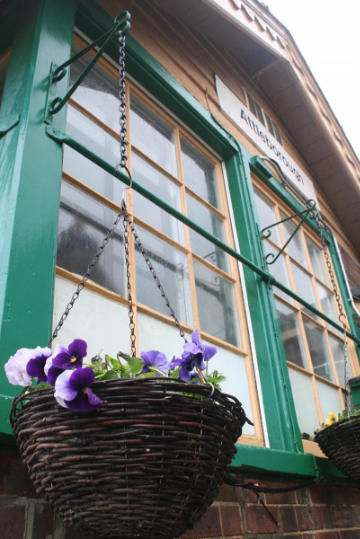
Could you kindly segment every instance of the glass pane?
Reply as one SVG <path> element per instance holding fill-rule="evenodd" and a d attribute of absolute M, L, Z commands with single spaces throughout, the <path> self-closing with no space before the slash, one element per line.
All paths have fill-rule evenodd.
<path fill-rule="evenodd" d="M 134 180 L 173 207 L 181 212 L 181 201 L 179 188 L 168 178 L 133 152 L 132 159 L 132 175 Z M 140 194 L 135 191 L 133 193 L 134 213 L 139 217 L 146 221 L 158 230 L 169 236 L 178 242 L 183 243 L 183 224 Z"/>
<path fill-rule="evenodd" d="M 83 338 L 88 344 L 88 352 L 86 364 L 94 355 L 108 353 L 114 358 L 119 351 L 130 353 L 130 336 L 128 311 L 127 307 L 89 289 L 85 288 L 74 308 L 74 313 L 69 314 L 69 318 L 59 333 L 59 337 L 53 343 L 66 346 L 76 338 Z M 53 321 L 53 328 L 57 324 L 76 287 L 75 283 L 57 276 L 55 280 Z"/>
<path fill-rule="evenodd" d="M 187 206 L 190 219 L 220 240 L 224 241 L 224 229 L 223 220 L 201 203 L 191 196 L 187 195 Z M 195 252 L 212 263 L 224 270 L 228 271 L 229 266 L 227 254 L 218 247 L 191 229 L 190 230 L 190 235 L 192 247 Z"/>
<path fill-rule="evenodd" d="M 191 145 L 186 141 L 182 139 L 181 141 L 182 159 L 183 171 L 185 184 L 193 190 L 199 196 L 214 206 L 218 208 L 220 207 L 216 182 L 215 170 L 213 164 L 207 159 Z"/>
<path fill-rule="evenodd" d="M 67 110 L 67 133 L 92 151 L 100 156 L 114 166 L 119 162 L 119 145 L 118 141 L 73 107 L 69 106 Z M 125 186 L 118 180 L 88 159 L 64 144 L 63 170 L 77 178 L 102 194 L 120 204 L 121 203 L 123 190 Z"/>
<path fill-rule="evenodd" d="M 307 268 L 307 262 L 301 239 L 301 228 L 297 230 L 297 231 L 287 246 L 287 252 L 301 265 Z M 287 241 L 296 228 L 297 224 L 295 225 L 290 221 L 285 221 L 282 225 L 285 237 L 285 241 Z M 287 216 L 281 214 L 281 219 L 283 219 Z"/>
<path fill-rule="evenodd" d="M 319 328 L 309 320 L 304 317 L 304 325 L 313 365 L 315 373 L 334 382 L 334 376 L 325 339 L 324 331 Z"/>
<path fill-rule="evenodd" d="M 197 297 L 201 329 L 217 337 L 235 345 L 240 346 L 240 338 L 235 303 L 234 292 L 232 284 L 227 281 L 201 263 L 194 261 L 194 268 Z"/>
<path fill-rule="evenodd" d="M 169 244 L 144 229 L 137 227 L 140 239 L 154 267 L 171 305 L 178 319 L 192 326 L 192 312 L 190 288 L 186 255 L 176 249 Z M 169 315 L 165 302 L 141 253 L 136 248 L 136 276 L 137 298 L 138 301 L 164 314 Z"/>
<path fill-rule="evenodd" d="M 329 338 L 334 360 L 336 368 L 340 383 L 344 388 L 345 384 L 345 366 L 346 368 L 346 375 L 347 381 L 352 375 L 352 370 L 350 365 L 349 360 L 345 361 L 344 347 L 344 343 L 340 340 L 330 335 L 329 334 Z"/>
<path fill-rule="evenodd" d="M 292 390 L 299 426 L 302 433 L 306 433 L 312 436 L 314 431 L 319 427 L 319 420 L 312 385 L 311 377 L 303 373 L 289 367 L 289 373 Z"/>
<path fill-rule="evenodd" d="M 286 360 L 306 368 L 306 360 L 301 336 L 299 328 L 299 324 L 297 315 L 294 311 L 278 301 L 275 301 L 281 330 L 282 341 L 284 345 Z"/>
<path fill-rule="evenodd" d="M 236 396 L 242 404 L 248 418 L 253 420 L 248 383 L 247 378 L 245 362 L 244 358 L 236 355 L 232 352 L 221 347 L 217 346 L 217 353 L 208 363 L 209 373 L 216 369 L 226 377 L 225 381 L 221 383 L 222 392 Z M 254 427 L 246 423 L 243 428 L 243 434 L 254 434 Z"/>
<path fill-rule="evenodd" d="M 274 205 L 265 198 L 259 192 L 255 191 L 255 202 L 257 210 L 257 213 L 260 225 L 260 229 L 262 229 L 273 224 L 277 222 Z M 271 233 L 269 237 L 271 240 L 277 244 L 280 244 L 279 230 L 278 226 L 275 226 L 269 230 Z"/>
<path fill-rule="evenodd" d="M 317 308 L 316 302 L 311 279 L 303 270 L 294 264 L 291 265 L 293 276 L 295 283 L 296 291 L 297 295 L 301 297 L 311 305 Z M 301 305 L 302 310 L 307 313 L 311 315 L 312 317 L 317 318 L 315 314 L 309 309 Z"/>
<path fill-rule="evenodd" d="M 328 416 L 332 412 L 337 414 L 342 411 L 342 407 L 338 391 L 337 389 L 329 385 L 324 382 L 318 380 L 316 381 L 319 396 L 320 404 L 324 421 Z"/>
<path fill-rule="evenodd" d="M 164 353 L 170 361 L 174 356 L 180 357 L 183 351 L 184 342 L 177 328 L 172 323 L 171 325 L 158 319 L 144 313 L 139 312 L 137 320 L 138 322 L 138 337 L 139 351 L 141 352 L 149 350 L 158 350 Z M 186 333 L 185 336 L 188 341 L 191 341 L 191 335 Z"/>
<path fill-rule="evenodd" d="M 289 278 L 288 276 L 287 269 L 284 256 L 280 255 L 274 263 L 268 265 L 268 271 L 281 283 L 290 288 Z M 271 253 L 277 256 L 278 252 L 274 247 L 265 241 L 264 246 L 266 255 Z M 287 299 L 288 301 L 293 302 L 293 299 L 284 292 L 276 288 L 275 291 L 278 295 Z"/>
<path fill-rule="evenodd" d="M 104 123 L 110 127 L 117 133 L 119 132 L 119 113 L 118 86 L 116 80 L 112 78 L 109 73 L 96 64 L 90 71 L 80 85 L 73 94 L 72 98 L 79 102 L 85 108 Z M 74 82 L 87 66 L 90 58 L 86 56 L 71 64 L 70 77 L 70 85 Z"/>
<path fill-rule="evenodd" d="M 176 156 L 174 142 L 174 133 L 172 128 L 168 125 L 152 111 L 145 106 L 142 102 L 132 95 L 131 100 L 130 123 L 131 121 L 131 143 L 148 156 L 155 162 L 174 175 L 176 175 L 177 168 L 176 165 Z"/>
<path fill-rule="evenodd" d="M 329 280 L 321 250 L 315 245 L 313 241 L 306 237 L 307 246 L 308 248 L 311 261 L 314 273 L 317 278 L 328 284 Z"/>
<path fill-rule="evenodd" d="M 115 218 L 115 213 L 107 207 L 69 184 L 63 181 L 61 191 L 61 198 L 58 229 L 58 241 L 57 264 L 66 269 L 79 275 L 83 275 L 107 231 L 111 226 Z M 125 281 L 123 243 L 123 238 L 119 228 L 113 235 L 92 273 L 91 278 L 95 282 L 124 296 L 125 286 Z"/>
<path fill-rule="evenodd" d="M 334 301 L 334 298 L 331 292 L 321 285 L 317 283 L 317 288 L 321 305 L 321 309 L 327 316 L 335 321 L 338 321 L 338 316 Z"/>

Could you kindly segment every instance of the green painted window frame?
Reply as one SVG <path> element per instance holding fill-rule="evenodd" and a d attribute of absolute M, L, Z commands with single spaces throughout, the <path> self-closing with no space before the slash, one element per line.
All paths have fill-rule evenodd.
<path fill-rule="evenodd" d="M 330 464 L 311 455 L 303 454 L 300 431 L 297 422 L 282 342 L 270 283 L 249 267 L 244 266 L 245 281 L 253 327 L 267 424 L 271 448 L 252 447 L 239 444 L 233 464 L 238 471 L 261 470 L 282 474 L 316 476 L 327 471 L 331 475 L 340 475 Z M 127 72 L 176 115 L 187 126 L 222 157 L 226 168 L 236 227 L 242 254 L 260 269 L 263 264 L 263 246 L 257 230 L 251 175 L 252 169 L 275 190 L 279 189 L 292 208 L 296 201 L 271 175 L 269 170 L 236 141 L 202 105 L 163 68 L 145 49 L 130 36 L 127 39 Z M 42 310 L 43 314 L 27 346 L 46 341 L 50 334 L 53 294 L 56 246 L 56 232 L 61 171 L 61 146 L 45 134 L 45 124 L 39 122 L 36 126 L 38 137 L 33 162 L 43 149 L 38 145 L 45 140 L 52 156 L 39 180 L 44 186 L 48 177 L 53 175 L 56 181 L 52 187 L 51 202 L 52 214 L 48 216 L 52 227 L 45 244 L 50 254 L 45 284 L 49 293 Z M 54 0 L 37 0 L 43 17 L 37 21 L 36 34 L 32 35 L 32 43 L 38 42 L 37 54 L 33 58 L 34 68 L 40 51 L 41 36 L 51 27 L 61 28 L 64 49 L 60 55 L 67 55 L 71 49 L 73 28 L 72 19 L 77 4 L 76 0 L 67 0 L 67 15 L 57 13 Z M 80 2 L 75 17 L 75 25 L 91 39 L 96 37 L 110 25 L 111 17 L 93 2 Z M 0 411 L 8 413 L 9 401 L 16 392 L 10 392 L 8 384 L 0 386 Z M 18 331 L 11 339 L 5 338 L 7 350 L 11 352 L 24 344 L 20 341 Z M 45 90 L 40 91 L 38 87 L 36 95 L 30 94 L 27 104 L 30 111 L 35 99 L 45 98 Z M 3 413 L 0 428 L 2 432 L 9 435 L 9 424 Z M 64 130 L 64 113 L 54 120 L 54 127 Z M 117 46 L 114 40 L 106 53 L 117 59 Z M 35 70 L 35 76 L 32 80 L 31 89 L 32 93 L 40 75 Z M 338 278 L 341 273 L 341 268 L 332 252 Z M 24 41 L 16 46 L 21 51 L 30 44 Z M 11 249 L 22 248 L 21 242 L 13 241 Z M 33 301 L 34 296 L 28 293 L 27 302 Z M 7 144 L 16 144 L 20 141 L 15 138 Z M 3 308 L 2 319 L 6 321 L 6 312 Z M 43 296 L 44 286 L 42 282 L 41 289 Z M 38 284 L 35 291 L 41 290 Z M 56 58 L 59 54 L 53 50 Z M 36 107 L 41 108 L 37 100 Z"/>

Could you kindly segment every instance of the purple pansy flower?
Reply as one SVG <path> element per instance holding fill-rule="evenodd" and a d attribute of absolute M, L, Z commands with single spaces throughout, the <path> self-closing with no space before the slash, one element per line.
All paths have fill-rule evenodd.
<path fill-rule="evenodd" d="M 34 349 L 32 358 L 28 362 L 26 368 L 27 374 L 33 378 L 37 378 L 37 382 L 47 382 L 47 376 L 44 370 L 47 359 L 52 355 L 52 350 L 49 348 L 42 348 L 38 346 L 38 347 Z"/>
<path fill-rule="evenodd" d="M 34 356 L 35 349 L 21 348 L 12 356 L 9 359 L 4 366 L 7 378 L 10 384 L 15 385 L 19 385 L 25 387 L 31 385 L 32 381 L 31 377 L 28 373 L 26 368 L 28 363 Z"/>
<path fill-rule="evenodd" d="M 55 348 L 55 353 L 47 359 L 45 365 L 44 370 L 45 374 L 47 377 L 47 381 L 50 385 L 54 386 L 57 378 L 63 371 L 64 373 L 64 369 L 53 366 L 53 362 L 54 354 L 56 355 L 57 351 Z"/>
<path fill-rule="evenodd" d="M 74 369 L 82 366 L 83 359 L 87 353 L 87 344 L 84 340 L 76 339 L 66 348 L 62 346 L 58 346 L 53 355 L 52 366 L 59 368 L 63 370 L 68 369 Z"/>
<path fill-rule="evenodd" d="M 94 381 L 95 376 L 92 369 L 88 367 L 80 367 L 75 370 L 66 370 L 58 376 L 55 385 L 55 392 L 54 396 L 59 404 L 74 411 L 88 412 L 96 409 L 104 402 L 92 392 L 89 387 Z"/>
<path fill-rule="evenodd" d="M 184 350 L 181 358 L 176 358 L 174 357 L 171 363 L 171 368 L 181 366 L 179 373 L 180 379 L 186 382 L 191 381 L 193 368 L 196 368 L 202 371 L 206 369 L 205 362 L 212 358 L 216 354 L 217 350 L 215 347 L 201 343 L 197 329 L 192 334 L 192 342 L 186 342 L 184 346 Z"/>
<path fill-rule="evenodd" d="M 146 352 L 141 353 L 140 357 L 145 363 L 143 370 L 140 372 L 145 373 L 150 372 L 149 367 L 154 367 L 159 370 L 165 375 L 168 373 L 170 363 L 166 357 L 163 353 L 156 350 L 151 350 Z M 156 375 L 160 375 L 157 372 Z"/>

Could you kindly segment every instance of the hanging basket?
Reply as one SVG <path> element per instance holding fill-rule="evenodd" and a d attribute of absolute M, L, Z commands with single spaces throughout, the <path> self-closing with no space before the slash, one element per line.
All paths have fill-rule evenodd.
<path fill-rule="evenodd" d="M 235 451 L 235 443 L 241 434 L 246 417 L 243 408 L 236 398 L 222 393 L 207 385 L 193 385 L 170 379 L 149 378 L 145 379 L 113 379 L 95 382 L 92 387 L 104 402 L 98 411 L 85 414 L 75 413 L 59 406 L 54 399 L 53 390 L 44 389 L 28 392 L 15 399 L 11 414 L 11 421 L 21 456 L 38 493 L 46 499 L 67 525 L 74 525 L 90 535 L 99 538 L 177 538 L 194 525 L 214 500 Z"/>
<path fill-rule="evenodd" d="M 332 425 L 323 429 L 316 434 L 315 440 L 319 445 L 324 454 L 332 461 L 339 470 L 352 479 L 360 481 L 360 416 L 352 416 L 336 422 Z"/>

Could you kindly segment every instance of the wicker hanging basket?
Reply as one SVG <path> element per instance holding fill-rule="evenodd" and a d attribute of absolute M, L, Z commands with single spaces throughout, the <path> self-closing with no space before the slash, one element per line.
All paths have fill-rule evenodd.
<path fill-rule="evenodd" d="M 77 526 L 90 535 L 99 538 L 169 538 L 178 537 L 193 526 L 214 500 L 235 451 L 235 443 L 241 434 L 246 418 L 243 408 L 236 398 L 214 390 L 208 385 L 193 385 L 170 379 L 149 378 L 145 379 L 113 379 L 96 382 L 92 386 L 104 403 L 98 411 L 85 414 L 75 413 L 59 406 L 54 399 L 53 390 L 46 389 L 28 392 L 14 400 L 11 416 L 11 421 L 22 458 L 38 493 L 46 499 L 67 525 Z"/>
<path fill-rule="evenodd" d="M 328 427 L 324 428 L 315 435 L 315 440 L 319 445 L 324 454 L 331 460 L 340 471 L 354 480 L 360 481 L 360 416 L 353 416 L 341 420 Z"/>

